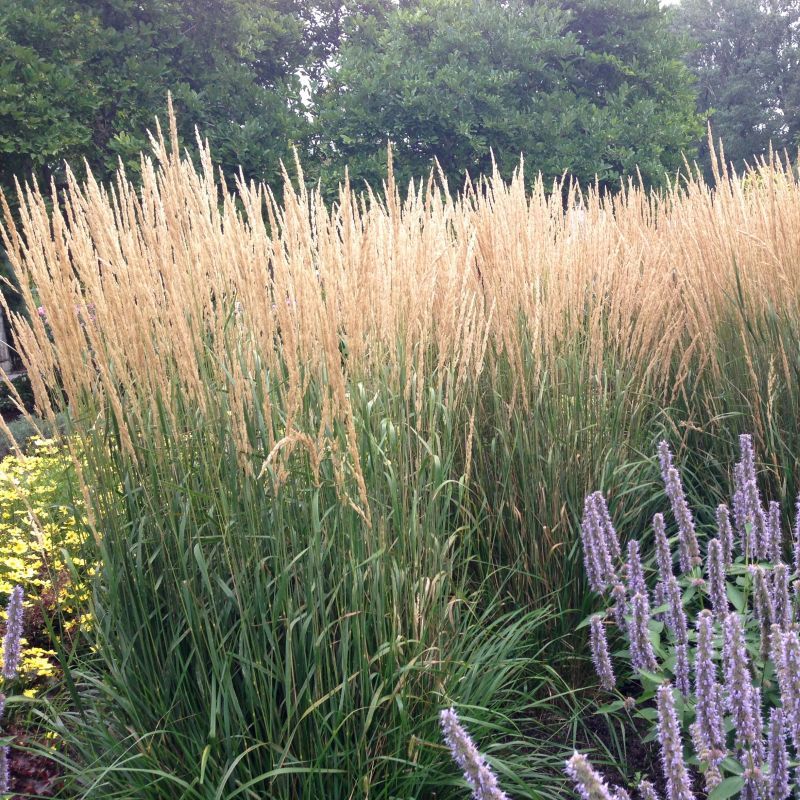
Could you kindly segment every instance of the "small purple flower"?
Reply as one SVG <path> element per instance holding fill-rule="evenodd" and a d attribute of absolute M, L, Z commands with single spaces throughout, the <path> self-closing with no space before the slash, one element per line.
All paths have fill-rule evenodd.
<path fill-rule="evenodd" d="M 648 626 L 650 615 L 649 603 L 646 596 L 642 594 L 635 594 L 631 602 L 631 615 L 628 625 L 628 635 L 630 646 L 631 661 L 634 669 L 639 670 L 655 671 L 658 667 L 650 639 Z"/>
<path fill-rule="evenodd" d="M 613 796 L 608 786 L 599 774 L 594 770 L 586 757 L 576 751 L 566 763 L 565 772 L 574 783 L 577 792 L 583 800 L 613 800 Z"/>
<path fill-rule="evenodd" d="M 440 720 L 444 741 L 450 749 L 452 758 L 463 772 L 465 779 L 472 789 L 474 800 L 509 800 L 508 796 L 501 790 L 494 774 L 484 759 L 480 754 L 466 730 L 462 726 L 455 710 L 452 708 L 440 711 Z"/>
<path fill-rule="evenodd" d="M 724 558 L 723 547 L 719 539 L 713 539 L 708 543 L 707 564 L 708 587 L 714 613 L 718 620 L 723 620 L 728 611 L 728 601 L 726 587 Z"/>
<path fill-rule="evenodd" d="M 646 594 L 647 590 L 644 574 L 639 552 L 639 542 L 633 539 L 628 542 L 627 549 L 628 558 L 627 563 L 627 576 L 628 590 L 631 595 L 639 593 Z"/>
<path fill-rule="evenodd" d="M 654 609 L 659 609 L 667 604 L 665 584 L 660 580 L 656 585 L 654 592 Z M 665 613 L 658 611 L 654 611 L 654 619 L 661 622 L 665 621 Z"/>
<path fill-rule="evenodd" d="M 15 586 L 11 593 L 6 611 L 6 632 L 3 642 L 3 677 L 7 680 L 12 680 L 17 677 L 21 652 L 21 639 L 23 628 L 23 604 L 24 594 L 21 586 Z"/>
<path fill-rule="evenodd" d="M 664 582 L 673 575 L 672 554 L 666 534 L 664 518 L 661 513 L 656 513 L 653 518 L 653 528 L 654 532 L 656 556 L 660 577 Z"/>
<path fill-rule="evenodd" d="M 678 525 L 679 553 L 679 563 L 681 571 L 685 573 L 702 563 L 696 535 L 693 517 L 688 505 L 679 473 L 675 467 L 671 465 L 671 455 L 666 441 L 659 444 L 659 458 L 662 465 L 662 475 L 664 480 L 666 492 L 670 501 L 673 513 Z"/>
<path fill-rule="evenodd" d="M 728 506 L 724 504 L 720 504 L 717 508 L 716 513 L 716 520 L 718 532 L 718 537 L 722 546 L 724 567 L 727 568 L 733 563 L 733 534 Z"/>
<path fill-rule="evenodd" d="M 667 800 L 694 800 L 689 774 L 686 767 L 671 685 L 665 682 L 657 690 L 658 729 L 666 791 Z"/>
<path fill-rule="evenodd" d="M 5 708 L 6 698 L 5 694 L 0 693 L 0 723 L 4 716 L 4 712 Z"/>
<path fill-rule="evenodd" d="M 593 662 L 602 687 L 610 692 L 615 686 L 615 678 L 609 654 L 604 624 L 599 614 L 591 617 L 591 649 Z"/>
<path fill-rule="evenodd" d="M 709 753 L 708 761 L 717 761 L 725 756 L 724 710 L 722 706 L 720 688 L 717 682 L 717 672 L 714 660 L 713 639 L 714 635 L 712 613 L 704 609 L 698 616 L 697 627 L 698 632 L 696 656 L 694 666 L 695 678 L 696 711 L 700 737 L 705 749 Z"/>
<path fill-rule="evenodd" d="M 772 708 L 770 718 L 767 749 L 769 770 L 767 800 L 786 800 L 790 794 L 788 759 L 788 753 L 786 743 L 786 733 L 783 708 Z"/>

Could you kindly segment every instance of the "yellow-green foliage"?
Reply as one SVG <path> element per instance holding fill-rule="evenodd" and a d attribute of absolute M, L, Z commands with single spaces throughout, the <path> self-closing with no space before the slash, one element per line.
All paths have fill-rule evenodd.
<path fill-rule="evenodd" d="M 81 530 L 79 511 L 73 507 L 68 493 L 68 481 L 72 472 L 71 458 L 51 441 L 37 440 L 29 456 L 7 456 L 0 464 L 0 598 L 6 598 L 15 585 L 21 585 L 26 593 L 26 615 L 57 614 L 69 620 L 68 626 L 75 626 L 80 618 L 78 610 L 85 597 L 85 586 L 71 578 L 72 570 L 84 568 L 84 561 L 80 558 Z M 21 674 L 26 694 L 33 695 L 43 679 L 54 675 L 56 668 L 53 650 L 33 646 L 24 640 L 24 646 Z"/>

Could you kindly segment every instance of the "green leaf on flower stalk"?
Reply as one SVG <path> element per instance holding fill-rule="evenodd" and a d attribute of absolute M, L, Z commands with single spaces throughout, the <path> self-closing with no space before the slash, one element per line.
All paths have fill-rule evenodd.
<path fill-rule="evenodd" d="M 727 596 L 737 612 L 742 613 L 745 608 L 745 600 L 744 596 L 740 590 L 729 583 L 726 586 Z"/>
<path fill-rule="evenodd" d="M 740 762 L 731 756 L 727 756 L 719 765 L 727 772 L 730 772 L 738 776 L 742 774 L 743 768 Z"/>
<path fill-rule="evenodd" d="M 720 784 L 711 791 L 708 796 L 708 800 L 725 800 L 739 793 L 744 785 L 744 779 L 740 776 L 733 776 L 723 780 Z"/>

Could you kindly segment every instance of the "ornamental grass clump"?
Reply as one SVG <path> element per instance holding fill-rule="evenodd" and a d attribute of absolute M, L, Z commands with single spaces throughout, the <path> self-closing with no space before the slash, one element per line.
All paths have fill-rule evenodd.
<path fill-rule="evenodd" d="M 753 443 L 749 435 L 740 436 L 741 461 L 735 466 L 732 506 L 717 506 L 714 529 L 706 538 L 687 505 L 681 479 L 667 443 L 659 444 L 659 462 L 672 513 L 672 532 L 660 512 L 653 519 L 652 563 L 640 560 L 641 542 L 630 541 L 627 560 L 607 559 L 603 541 L 584 516 L 584 527 L 595 532 L 584 538 L 584 547 L 601 547 L 601 557 L 585 554 L 587 564 L 598 565 L 593 582 L 609 605 L 605 618 L 596 613 L 590 620 L 594 661 L 602 689 L 629 693 L 631 684 L 640 684 L 642 694 L 635 705 L 660 744 L 666 800 L 690 800 L 719 788 L 718 796 L 770 800 L 787 800 L 791 790 L 790 765 L 800 760 L 800 647 L 798 607 L 789 587 L 798 587 L 798 526 L 791 546 L 782 528 L 779 505 L 764 502 L 759 487 Z M 626 595 L 633 595 L 623 614 L 620 610 L 622 592 L 616 585 L 610 592 L 608 575 L 624 574 Z M 625 644 L 612 664 L 607 639 L 615 633 Z M 655 579 L 656 608 L 650 607 L 647 579 Z M 681 577 L 674 575 L 671 542 L 676 545 Z M 792 567 L 782 560 L 789 551 L 796 555 Z M 587 502 L 587 513 L 597 506 L 596 493 Z M 569 769 L 581 794 L 585 794 L 574 769 Z M 656 700 L 655 725 L 647 701 Z M 705 537 L 705 559 L 699 546 Z"/>

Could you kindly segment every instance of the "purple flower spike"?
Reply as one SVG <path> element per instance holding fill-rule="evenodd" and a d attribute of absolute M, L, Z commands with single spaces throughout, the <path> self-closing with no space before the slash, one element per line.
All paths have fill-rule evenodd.
<path fill-rule="evenodd" d="M 598 491 L 585 498 L 583 519 L 581 526 L 581 536 L 584 553 L 584 562 L 590 586 L 594 592 L 603 593 L 610 586 L 615 585 L 618 581 L 612 562 L 620 557 L 619 542 L 609 516 L 607 507 L 603 498 Z"/>
<path fill-rule="evenodd" d="M 6 632 L 3 642 L 3 677 L 7 680 L 12 680 L 17 677 L 21 652 L 21 646 L 20 642 L 23 629 L 23 603 L 24 595 L 22 587 L 16 586 L 11 593 L 6 612 Z"/>
<path fill-rule="evenodd" d="M 596 512 L 600 521 L 602 531 L 607 547 L 612 559 L 617 560 L 621 560 L 621 551 L 619 542 L 619 538 L 613 524 L 605 498 L 601 492 L 598 491 L 593 494 Z"/>
<path fill-rule="evenodd" d="M 653 518 L 653 525 L 655 544 L 656 557 L 661 580 L 665 582 L 673 575 L 672 554 L 666 534 L 664 518 L 661 513 L 656 513 Z"/>
<path fill-rule="evenodd" d="M 672 687 L 668 682 L 660 686 L 657 692 L 658 724 L 658 731 L 661 748 L 663 771 L 665 780 L 667 800 L 695 800 L 691 787 L 689 775 L 685 764 L 682 745 L 672 692 Z"/>
<path fill-rule="evenodd" d="M 465 779 L 472 789 L 473 793 L 473 800 L 509 800 L 508 796 L 500 789 L 496 777 L 477 749 L 469 735 L 462 726 L 455 710 L 452 708 L 440 711 L 440 720 L 444 741 L 450 749 L 453 760 L 462 769 Z"/>
<path fill-rule="evenodd" d="M 681 571 L 685 573 L 702 563 L 696 535 L 693 517 L 688 505 L 678 470 L 673 466 L 665 466 L 671 464 L 671 456 L 667 443 L 662 441 L 659 446 L 659 458 L 662 465 L 662 475 L 673 513 L 678 525 L 679 545 L 679 563 Z"/>
<path fill-rule="evenodd" d="M 676 578 L 672 576 L 665 585 L 665 591 L 668 609 L 666 617 L 666 623 L 676 642 L 675 653 L 676 658 L 675 671 L 676 685 L 684 697 L 689 695 L 690 691 L 688 648 L 688 624 L 682 601 L 682 595 Z"/>
<path fill-rule="evenodd" d="M 619 629 L 624 631 L 626 627 L 626 616 L 628 613 L 627 593 L 624 585 L 620 583 L 616 583 L 612 591 L 612 597 L 614 604 L 612 609 L 615 621 Z"/>
<path fill-rule="evenodd" d="M 786 800 L 790 794 L 788 759 L 788 753 L 786 743 L 786 733 L 783 709 L 774 707 L 771 711 L 768 738 L 768 757 L 769 771 L 767 795 L 768 800 Z"/>
<path fill-rule="evenodd" d="M 616 682 L 609 654 L 604 625 L 599 615 L 594 615 L 591 619 L 591 649 L 593 661 L 602 688 L 611 691 L 614 687 Z"/>
<path fill-rule="evenodd" d="M 724 630 L 723 664 L 728 703 L 733 719 L 737 749 L 753 751 L 761 737 L 761 731 L 756 729 L 757 724 L 753 714 L 754 709 L 753 688 L 741 619 L 738 614 L 730 612 L 725 619 Z"/>
<path fill-rule="evenodd" d="M 771 631 L 771 625 L 775 618 L 775 612 L 772 599 L 764 569 L 759 565 L 748 568 L 753 578 L 753 603 L 754 613 L 760 627 L 760 654 L 762 659 L 766 659 L 770 651 Z"/>
<path fill-rule="evenodd" d="M 741 465 L 737 479 L 740 484 L 741 497 L 739 502 L 744 504 L 740 512 L 746 529 L 743 533 L 745 544 L 745 553 L 748 560 L 769 557 L 769 540 L 767 520 L 757 482 L 754 449 L 751 436 L 747 434 L 740 435 Z"/>
<path fill-rule="evenodd" d="M 789 573 L 787 565 L 778 562 L 774 567 L 772 575 L 771 597 L 774 613 L 773 622 L 781 626 L 782 629 L 787 629 L 791 623 L 792 611 L 789 589 Z"/>
<path fill-rule="evenodd" d="M 780 503 L 774 501 L 770 501 L 768 509 L 767 522 L 767 556 L 772 563 L 776 564 L 782 561 L 783 547 L 781 525 Z"/>
<path fill-rule="evenodd" d="M 717 619 L 722 621 L 728 612 L 728 600 L 726 588 L 724 556 L 724 549 L 719 539 L 712 539 L 708 544 L 707 565 L 708 587 L 714 613 Z"/>
<path fill-rule="evenodd" d="M 6 698 L 5 694 L 0 693 L 0 721 L 1 723 L 4 716 L 4 712 L 5 708 Z"/>
<path fill-rule="evenodd" d="M 651 782 L 643 779 L 638 786 L 638 791 L 640 800 L 660 800 L 655 788 Z"/>
<path fill-rule="evenodd" d="M 637 540 L 629 540 L 627 547 L 627 552 L 628 556 L 627 565 L 627 577 L 629 594 L 633 595 L 638 593 L 647 594 L 647 589 L 639 552 L 639 544 Z"/>
<path fill-rule="evenodd" d="M 602 778 L 592 767 L 587 758 L 583 755 L 576 752 L 566 763 L 565 772 L 574 783 L 577 792 L 583 800 L 613 800 L 613 796 L 608 786 Z"/>
<path fill-rule="evenodd" d="M 793 532 L 794 543 L 794 568 L 795 574 L 800 574 L 800 495 L 798 495 L 795 508 L 796 512 L 794 534 Z"/>
<path fill-rule="evenodd" d="M 730 513 L 727 505 L 721 504 L 717 507 L 716 514 L 716 520 L 718 532 L 718 537 L 722 546 L 723 556 L 723 561 L 725 568 L 730 567 L 733 561 L 733 532 L 730 519 Z"/>
<path fill-rule="evenodd" d="M 11 790 L 10 767 L 10 747 L 4 746 L 0 748 L 0 796 L 4 796 L 9 795 Z"/>
<path fill-rule="evenodd" d="M 717 682 L 717 670 L 714 662 L 713 641 L 713 618 L 710 611 L 704 610 L 699 615 L 697 625 L 698 634 L 695 664 L 695 687 L 697 720 L 701 742 L 708 755 L 707 761 L 716 762 L 724 758 L 726 749 L 725 745 L 724 712 L 719 684 Z"/>
<path fill-rule="evenodd" d="M 781 701 L 785 716 L 785 723 L 791 737 L 796 752 L 800 752 L 800 640 L 796 631 L 791 630 L 783 635 L 782 648 L 780 655 L 780 663 L 776 665 L 781 696 Z"/>
<path fill-rule="evenodd" d="M 642 594 L 635 594 L 631 602 L 631 615 L 628 625 L 628 634 L 632 666 L 637 670 L 655 671 L 658 666 L 650 639 L 648 626 L 650 615 L 649 603 L 646 596 Z"/>

